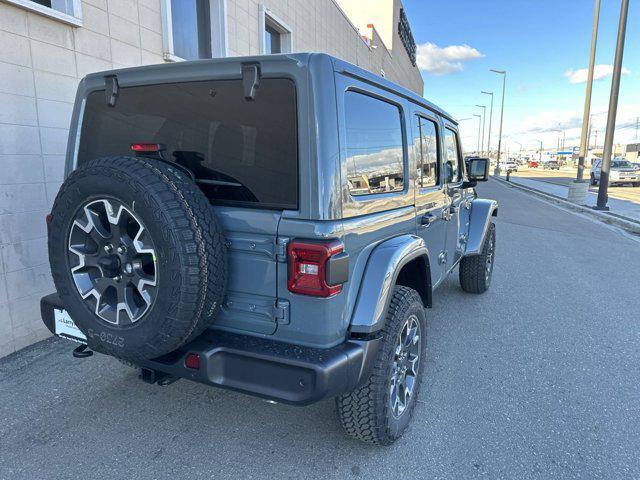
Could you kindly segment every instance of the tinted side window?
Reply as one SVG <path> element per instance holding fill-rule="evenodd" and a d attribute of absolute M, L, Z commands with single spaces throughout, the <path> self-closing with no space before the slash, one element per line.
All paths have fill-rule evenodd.
<path fill-rule="evenodd" d="M 419 115 L 416 115 L 416 128 L 414 134 L 414 146 L 416 153 L 418 173 L 417 174 L 418 187 L 429 187 L 434 186 L 438 183 L 439 175 L 438 167 L 439 163 L 437 126 L 434 122 Z"/>
<path fill-rule="evenodd" d="M 345 95 L 346 149 L 349 191 L 353 196 L 390 192 L 403 190 L 404 185 L 403 153 L 404 149 L 400 108 L 394 105 L 360 93 L 349 91 Z"/>
<path fill-rule="evenodd" d="M 444 145 L 446 156 L 445 173 L 447 182 L 458 182 L 461 178 L 460 163 L 457 133 L 447 128 L 444 135 Z"/>

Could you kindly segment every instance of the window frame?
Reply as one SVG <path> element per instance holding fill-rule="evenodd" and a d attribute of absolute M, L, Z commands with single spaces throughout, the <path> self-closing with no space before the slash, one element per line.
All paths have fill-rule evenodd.
<path fill-rule="evenodd" d="M 448 185 L 452 185 L 461 184 L 463 180 L 464 176 L 464 163 L 462 155 L 461 147 L 460 138 L 457 128 L 447 123 L 444 128 L 445 132 L 443 136 L 443 147 L 446 140 L 446 130 L 450 131 L 454 136 L 456 143 L 458 171 L 458 178 L 453 180 L 454 181 L 449 182 L 447 178 L 443 178 L 443 183 Z M 444 147 L 445 153 L 448 150 Z M 449 160 L 447 157 L 447 161 Z"/>
<path fill-rule="evenodd" d="M 408 156 L 407 131 L 405 121 L 405 110 L 401 104 L 393 101 L 386 97 L 379 95 L 367 90 L 356 87 L 349 87 L 344 91 L 343 98 L 343 127 L 345 130 L 345 152 L 346 150 L 346 129 L 347 125 L 346 106 L 345 108 L 347 94 L 351 92 L 367 96 L 379 101 L 393 106 L 398 109 L 402 141 L 402 157 L 403 189 L 386 192 L 357 195 L 353 195 L 347 185 L 347 191 L 351 200 L 357 202 L 368 201 L 395 196 L 399 196 L 406 195 L 409 189 L 410 177 L 410 173 L 408 169 Z M 348 160 L 345 155 L 344 161 L 346 166 Z"/>
<path fill-rule="evenodd" d="M 210 42 L 211 58 L 219 58 L 228 56 L 228 30 L 226 4 L 226 0 L 209 0 L 209 22 L 208 22 Z M 181 57 L 175 54 L 175 50 L 173 38 L 173 29 L 171 0 L 161 0 L 161 12 L 163 51 L 163 60 L 171 62 L 187 61 L 187 59 Z"/>
<path fill-rule="evenodd" d="M 272 54 L 266 51 L 267 43 L 266 39 L 267 33 L 267 25 L 280 34 L 280 54 L 293 52 L 293 29 L 283 20 L 269 9 L 263 4 L 259 4 L 259 52 L 263 55 Z"/>
<path fill-rule="evenodd" d="M 4 2 L 26 10 L 34 12 L 39 14 L 59 21 L 66 24 L 76 27 L 80 27 L 83 25 L 82 8 L 82 0 L 71 0 L 72 13 L 63 12 L 52 7 L 48 7 L 40 4 L 32 0 L 3 0 Z"/>
<path fill-rule="evenodd" d="M 436 184 L 424 187 L 421 183 L 417 183 L 418 192 L 421 194 L 427 191 L 441 188 L 443 184 L 442 171 L 442 157 L 440 122 L 435 116 L 424 113 L 420 111 L 414 111 L 414 117 L 419 121 L 422 119 L 433 123 L 435 127 L 436 141 Z M 419 182 L 422 177 L 422 149 L 420 149 L 420 160 L 416 155 L 416 166 L 419 167 L 420 173 L 420 178 L 416 178 L 416 182 Z M 417 126 L 420 132 L 420 141 L 422 147 L 422 138 L 420 126 L 419 122 Z"/>

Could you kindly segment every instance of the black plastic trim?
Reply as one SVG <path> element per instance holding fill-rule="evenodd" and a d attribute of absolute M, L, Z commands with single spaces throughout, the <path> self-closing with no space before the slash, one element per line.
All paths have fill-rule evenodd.
<path fill-rule="evenodd" d="M 330 257 L 326 266 L 326 281 L 329 286 L 341 285 L 349 280 L 349 257 L 348 253 L 343 252 Z"/>
<path fill-rule="evenodd" d="M 167 375 L 177 378 L 184 378 L 208 385 L 237 391 L 288 404 L 307 405 L 351 390 L 367 379 L 379 347 L 380 337 L 364 340 L 350 339 L 334 347 L 325 349 L 301 346 L 247 335 L 243 335 L 217 330 L 207 330 L 192 342 L 169 354 L 152 360 L 136 362 L 143 368 L 153 372 L 160 378 Z M 53 308 L 64 308 L 57 293 L 41 298 L 41 309 L 43 321 L 49 330 L 55 332 Z M 192 370 L 185 367 L 185 357 L 193 352 L 200 356 L 200 370 Z"/>

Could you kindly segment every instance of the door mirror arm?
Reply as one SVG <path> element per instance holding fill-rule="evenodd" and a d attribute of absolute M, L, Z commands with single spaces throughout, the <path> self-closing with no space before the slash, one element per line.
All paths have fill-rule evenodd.
<path fill-rule="evenodd" d="M 477 180 L 473 179 L 468 179 L 464 181 L 463 180 L 461 187 L 463 189 L 473 188 L 477 186 Z"/>

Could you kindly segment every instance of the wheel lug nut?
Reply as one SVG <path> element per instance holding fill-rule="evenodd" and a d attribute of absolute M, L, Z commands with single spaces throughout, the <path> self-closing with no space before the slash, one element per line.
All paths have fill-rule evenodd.
<path fill-rule="evenodd" d="M 131 263 L 127 263 L 125 266 L 125 271 L 127 274 L 131 274 L 133 271 L 133 267 Z"/>
<path fill-rule="evenodd" d="M 105 252 L 110 253 L 113 251 L 113 246 L 110 244 L 108 244 L 104 246 L 104 248 Z"/>
<path fill-rule="evenodd" d="M 126 252 L 126 248 L 123 246 L 119 246 L 117 250 L 118 253 L 121 254 L 125 253 Z"/>

